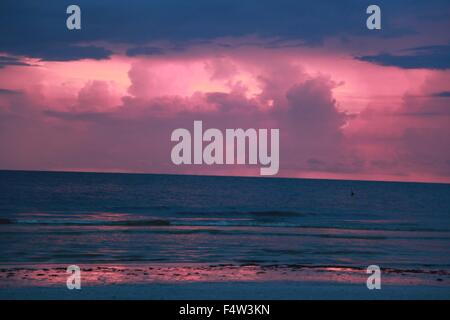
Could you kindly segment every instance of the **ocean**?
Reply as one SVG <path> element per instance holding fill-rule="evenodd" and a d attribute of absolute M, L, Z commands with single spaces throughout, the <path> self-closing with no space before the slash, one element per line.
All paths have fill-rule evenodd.
<path fill-rule="evenodd" d="M 173 175 L 0 171 L 0 265 L 33 264 L 184 263 L 329 266 L 364 268 L 373 264 L 392 269 L 425 271 L 442 270 L 450 273 L 450 185 L 444 184 L 265 178 Z"/>

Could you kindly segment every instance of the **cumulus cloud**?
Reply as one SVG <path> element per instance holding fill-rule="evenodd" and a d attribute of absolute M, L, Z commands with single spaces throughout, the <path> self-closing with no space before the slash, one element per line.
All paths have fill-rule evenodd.
<path fill-rule="evenodd" d="M 450 181 L 449 158 L 445 138 L 449 136 L 448 80 L 450 76 L 447 71 L 388 68 L 355 60 L 350 57 L 318 49 L 292 48 L 217 48 L 204 44 L 173 55 L 158 54 L 114 55 L 109 61 L 43 62 L 40 68 L 30 68 L 16 65 L 0 69 L 0 148 L 8 151 L 0 153 L 0 169 L 19 169 L 84 170 L 139 172 L 260 175 L 257 166 L 174 166 L 170 159 L 170 133 L 177 128 L 192 128 L 193 120 L 202 120 L 205 128 L 280 128 L 280 176 L 441 181 Z"/>
<path fill-rule="evenodd" d="M 290 155 L 281 160 L 287 170 L 308 169 L 307 158 L 314 157 L 327 164 L 331 155 L 339 149 L 339 143 L 342 138 L 340 131 L 346 120 L 346 114 L 337 110 L 332 91 L 335 85 L 330 79 L 320 76 L 316 77 L 304 74 L 289 86 L 282 77 L 279 85 L 274 78 L 271 83 L 262 81 L 260 93 L 247 96 L 247 90 L 236 86 L 226 86 L 234 72 L 219 77 L 228 91 L 193 91 L 191 95 L 180 96 L 169 90 L 157 90 L 158 86 L 164 87 L 166 74 L 153 73 L 152 63 L 143 75 L 137 71 L 145 62 L 133 66 L 130 72 L 131 85 L 129 91 L 131 95 L 124 97 L 119 105 L 114 105 L 115 98 L 107 83 L 99 81 L 90 81 L 79 89 L 75 102 L 68 106 L 55 106 L 51 108 L 39 106 L 39 97 L 26 103 L 34 112 L 14 110 L 18 120 L 1 128 L 14 137 L 15 143 L 5 140 L 1 141 L 10 149 L 0 159 L 2 167 L 7 168 L 14 163 L 22 163 L 35 168 L 100 168 L 104 170 L 121 168 L 125 171 L 176 172 L 191 172 L 192 168 L 172 166 L 169 158 L 172 145 L 169 138 L 172 131 L 179 127 L 191 128 L 194 120 L 203 120 L 204 126 L 222 129 L 231 128 L 280 128 L 282 135 L 282 153 Z M 205 79 L 217 75 L 217 69 L 200 63 Z M 213 172 L 222 168 L 204 167 L 204 173 Z M 266 100 L 276 101 L 268 109 Z M 275 91 L 270 83 L 284 92 Z M 23 139 L 28 132 L 30 140 Z M 152 91 L 152 80 L 156 85 Z M 36 151 L 40 157 L 33 156 Z M 24 125 L 28 128 L 21 132 Z"/>

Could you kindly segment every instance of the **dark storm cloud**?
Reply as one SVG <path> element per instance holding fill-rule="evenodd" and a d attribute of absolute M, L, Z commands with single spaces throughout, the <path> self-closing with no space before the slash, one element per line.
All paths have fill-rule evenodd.
<path fill-rule="evenodd" d="M 30 48 L 27 54 L 33 57 L 40 58 L 44 61 L 67 61 L 78 60 L 82 59 L 87 58 L 98 60 L 105 59 L 109 58 L 113 52 L 102 47 L 94 46 L 84 46 L 66 45 L 62 45 L 53 47 L 50 51 L 49 47 L 45 48 Z"/>
<path fill-rule="evenodd" d="M 408 49 L 403 51 L 407 52 L 407 54 L 396 55 L 385 53 L 375 55 L 358 57 L 360 60 L 386 66 L 393 66 L 406 69 L 416 69 L 420 68 L 435 69 L 450 69 L 450 45 L 437 45 L 435 46 L 427 46 Z"/>
<path fill-rule="evenodd" d="M 159 55 L 164 54 L 164 50 L 160 48 L 156 47 L 150 47 L 144 46 L 146 47 L 134 47 L 127 50 L 126 54 L 131 57 L 145 55 Z"/>
<path fill-rule="evenodd" d="M 28 66 L 30 65 L 20 60 L 19 58 L 6 56 L 0 56 L 0 69 L 5 67 L 8 66 Z"/>
<path fill-rule="evenodd" d="M 431 95 L 434 97 L 439 97 L 446 98 L 450 97 L 450 91 L 441 91 L 443 92 L 438 92 Z"/>
<path fill-rule="evenodd" d="M 179 45 L 184 45 L 201 40 L 206 41 L 222 37 L 236 37 L 248 35 L 255 35 L 262 38 L 274 38 L 297 41 L 306 45 L 320 45 L 325 37 L 341 35 L 367 35 L 369 31 L 365 28 L 366 8 L 372 3 L 368 1 L 347 0 L 337 1 L 333 0 L 313 1 L 289 0 L 282 1 L 268 0 L 205 0 L 125 1 L 113 0 L 107 1 L 77 0 L 76 4 L 81 6 L 82 30 L 68 31 L 65 24 L 66 17 L 66 7 L 74 2 L 45 0 L 40 1 L 24 0 L 1 0 L 0 5 L 0 29 L 2 33 L 0 44 L 0 51 L 48 60 L 76 60 L 85 58 L 104 59 L 112 53 L 101 46 L 79 46 L 79 44 L 100 41 L 107 43 L 125 44 L 129 47 L 134 47 L 127 54 L 153 54 L 154 50 L 145 49 L 146 43 L 159 40 L 169 41 Z M 383 10 L 383 29 L 372 36 L 379 37 L 396 37 L 417 32 L 414 28 L 417 13 L 425 12 L 432 15 L 434 8 L 449 7 L 442 1 L 380 1 L 376 2 Z M 407 25 L 402 25 L 395 20 L 401 16 L 403 21 L 409 21 Z"/>
<path fill-rule="evenodd" d="M 21 92 L 17 90 L 12 90 L 8 89 L 0 88 L 0 95 L 16 95 L 21 94 Z"/>

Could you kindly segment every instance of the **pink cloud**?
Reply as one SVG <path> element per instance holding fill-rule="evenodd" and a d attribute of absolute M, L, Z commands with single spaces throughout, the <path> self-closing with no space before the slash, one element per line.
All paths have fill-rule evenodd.
<path fill-rule="evenodd" d="M 397 68 L 377 66 L 356 60 L 340 51 L 300 48 L 266 49 L 247 47 L 220 50 L 202 46 L 169 56 L 130 57 L 114 56 L 108 61 L 47 62 L 38 67 L 6 67 L 0 71 L 0 88 L 5 89 L 0 96 L 0 148 L 7 151 L 0 154 L 0 168 L 15 169 L 88 170 L 138 172 L 252 175 L 258 175 L 257 167 L 222 167 L 218 166 L 178 167 L 170 162 L 170 132 L 179 127 L 191 128 L 193 120 L 203 120 L 205 127 L 228 128 L 279 128 L 281 133 L 281 176 L 360 179 L 450 181 L 450 155 L 445 141 L 449 134 L 449 119 L 448 98 L 433 96 L 435 92 L 448 91 L 449 72 L 424 70 L 402 70 Z"/>

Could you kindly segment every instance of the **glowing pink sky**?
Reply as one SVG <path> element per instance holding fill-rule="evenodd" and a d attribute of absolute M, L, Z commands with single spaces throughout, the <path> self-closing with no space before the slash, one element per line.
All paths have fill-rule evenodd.
<path fill-rule="evenodd" d="M 259 166 L 174 166 L 170 159 L 170 132 L 181 127 L 191 129 L 193 120 L 203 120 L 204 127 L 231 128 L 280 128 L 280 171 L 278 176 L 291 177 L 417 181 L 450 182 L 450 155 L 448 144 L 450 133 L 450 120 L 449 98 L 439 93 L 450 91 L 450 71 L 434 69 L 406 69 L 379 65 L 357 59 L 342 46 L 331 40 L 327 44 L 317 47 L 264 48 L 256 45 L 223 47 L 207 44 L 193 45 L 186 50 L 163 55 L 129 56 L 118 51 L 107 60 L 47 61 L 22 57 L 23 61 L 33 66 L 6 66 L 0 70 L 0 169 L 136 172 L 236 175 L 258 175 Z"/>

